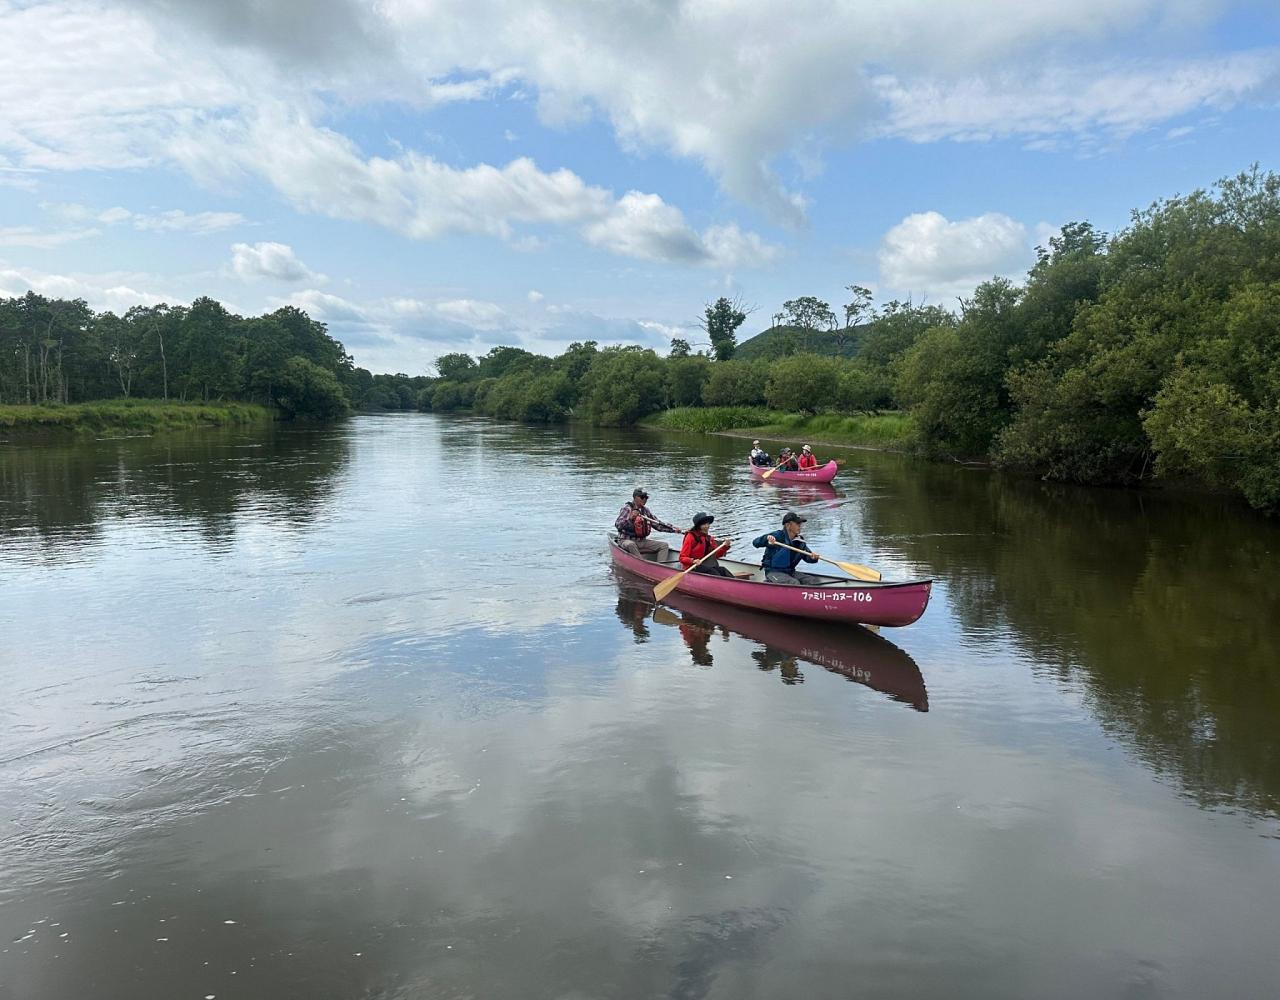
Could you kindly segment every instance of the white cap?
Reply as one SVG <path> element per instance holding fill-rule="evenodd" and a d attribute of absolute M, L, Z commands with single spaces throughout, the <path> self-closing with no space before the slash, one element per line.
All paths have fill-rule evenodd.
<path fill-rule="evenodd" d="M 803 450 L 807 452 L 807 451 L 811 451 L 811 446 L 807 444 L 803 446 Z"/>
<path fill-rule="evenodd" d="M 757 440 L 753 440 L 753 445 L 759 445 L 761 441 Z"/>

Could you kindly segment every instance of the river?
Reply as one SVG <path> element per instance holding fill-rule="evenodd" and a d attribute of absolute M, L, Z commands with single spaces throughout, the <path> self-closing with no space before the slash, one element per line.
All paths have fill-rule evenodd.
<path fill-rule="evenodd" d="M 1280 976 L 1280 525 L 1216 500 L 1065 487 L 855 450 L 831 489 L 774 486 L 746 478 L 742 442 L 722 438 L 512 426 L 472 418 L 361 416 L 333 429 L 225 431 L 0 449 L 0 998 L 777 998 L 1272 997 Z M 877 567 L 889 578 L 933 578 L 933 601 L 915 626 L 880 633 L 812 627 L 679 599 L 655 611 L 647 587 L 610 569 L 603 535 L 637 483 L 658 515 L 680 522 L 704 507 L 749 558 L 749 539 L 800 509 L 814 549 Z"/>

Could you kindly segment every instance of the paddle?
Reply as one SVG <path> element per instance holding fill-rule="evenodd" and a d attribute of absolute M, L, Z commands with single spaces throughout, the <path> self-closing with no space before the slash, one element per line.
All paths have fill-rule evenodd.
<path fill-rule="evenodd" d="M 881 574 L 874 569 L 856 564 L 838 561 L 824 557 L 815 552 L 797 548 L 774 540 L 777 546 L 798 553 L 812 555 L 823 561 L 836 566 L 855 578 L 866 581 L 877 581 L 881 580 Z"/>
<path fill-rule="evenodd" d="M 707 559 L 715 555 L 728 546 L 729 541 L 727 540 L 692 564 L 689 568 L 674 576 L 665 579 L 654 586 L 654 594 L 655 600 L 660 601 L 678 587 L 685 577 Z"/>
<path fill-rule="evenodd" d="M 790 458 L 782 460 L 778 465 L 762 474 L 762 480 L 766 480 L 771 476 L 790 460 Z"/>

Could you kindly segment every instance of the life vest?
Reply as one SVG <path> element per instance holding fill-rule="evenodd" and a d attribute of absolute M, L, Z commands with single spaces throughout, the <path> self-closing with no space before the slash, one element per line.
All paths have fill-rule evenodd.
<path fill-rule="evenodd" d="M 688 532 L 692 537 L 692 541 L 691 550 L 689 556 L 696 561 L 707 555 L 719 546 L 709 534 L 703 535 L 696 532 Z"/>
<path fill-rule="evenodd" d="M 634 534 L 637 539 L 643 539 L 648 537 L 652 530 L 652 526 L 648 520 L 641 514 L 638 511 L 632 519 L 633 530 Z"/>

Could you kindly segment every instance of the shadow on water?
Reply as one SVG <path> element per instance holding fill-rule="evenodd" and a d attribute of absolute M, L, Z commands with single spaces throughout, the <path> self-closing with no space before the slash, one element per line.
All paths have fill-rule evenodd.
<path fill-rule="evenodd" d="M 649 623 L 678 629 L 695 666 L 713 666 L 712 640 L 718 635 L 726 643 L 733 634 L 761 645 L 750 653 L 762 672 L 776 671 L 784 684 L 804 683 L 799 662 L 812 664 L 887 695 L 922 712 L 928 712 L 927 691 L 919 668 L 910 655 L 884 638 L 862 628 L 801 621 L 711 602 L 674 591 L 661 605 L 654 605 L 652 587 L 618 570 L 613 571 L 618 588 L 617 617 L 642 642 L 650 637 Z"/>
<path fill-rule="evenodd" d="M 346 429 L 297 429 L 274 427 L 265 429 L 209 429 L 136 438 L 105 439 L 0 447 L 0 545 L 30 549 L 42 560 L 59 561 L 75 558 L 75 550 L 98 539 L 107 520 L 124 517 L 146 518 L 194 529 L 205 542 L 216 547 L 231 540 L 237 515 L 249 508 L 283 526 L 302 527 L 331 495 L 336 477 L 349 460 L 350 442 Z"/>

